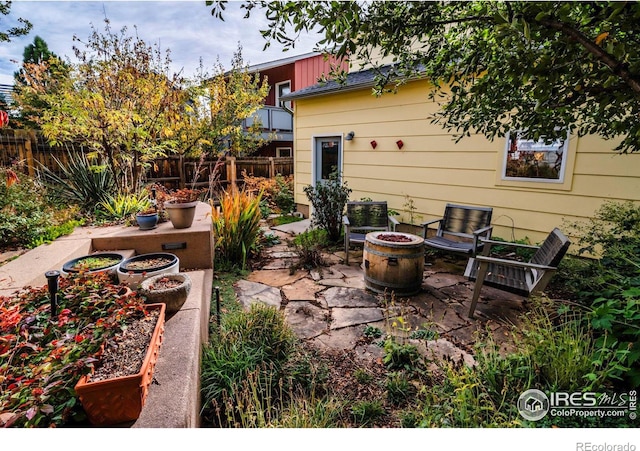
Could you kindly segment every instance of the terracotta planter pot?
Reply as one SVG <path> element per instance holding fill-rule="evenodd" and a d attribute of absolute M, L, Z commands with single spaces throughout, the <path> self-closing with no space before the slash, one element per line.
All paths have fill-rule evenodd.
<path fill-rule="evenodd" d="M 149 303 L 164 303 L 166 306 L 166 314 L 173 313 L 178 311 L 186 301 L 192 285 L 190 277 L 186 274 L 182 273 L 174 274 L 162 274 L 154 276 L 144 280 L 140 285 L 138 293 L 145 297 Z M 179 284 L 174 287 L 163 287 L 163 282 L 165 279 L 170 282 L 175 282 Z"/>
<path fill-rule="evenodd" d="M 75 390 L 90 421 L 93 425 L 100 426 L 112 425 L 136 420 L 139 416 L 145 403 L 153 377 L 153 373 L 163 339 L 165 319 L 165 304 L 149 304 L 146 308 L 159 310 L 159 316 L 143 362 L 139 372 L 134 375 L 120 377 L 94 382 L 87 382 L 88 376 L 83 376 L 75 386 Z"/>
<path fill-rule="evenodd" d="M 179 229 L 191 227 L 195 216 L 195 212 L 198 201 L 193 202 L 182 203 L 166 202 L 164 203 L 164 207 L 174 228 Z"/>

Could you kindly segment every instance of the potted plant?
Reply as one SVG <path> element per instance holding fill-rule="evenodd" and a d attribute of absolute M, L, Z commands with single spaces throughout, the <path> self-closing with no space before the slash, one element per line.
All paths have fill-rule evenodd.
<path fill-rule="evenodd" d="M 139 417 L 146 400 L 163 337 L 165 318 L 165 304 L 147 304 L 145 315 L 133 321 L 121 335 L 109 338 L 103 347 L 98 363 L 90 374 L 82 376 L 74 388 L 91 423 L 97 426 L 108 426 L 135 420 Z"/>
<path fill-rule="evenodd" d="M 0 368 L 2 392 L 0 399 L 0 424 L 4 427 L 52 427 L 86 425 L 87 413 L 78 400 L 78 393 L 73 389 L 82 377 L 103 364 L 107 348 L 125 355 L 135 354 L 140 346 L 144 355 L 150 339 L 138 339 L 135 346 L 120 339 L 126 334 L 136 335 L 135 323 L 153 315 L 155 327 L 162 327 L 164 304 L 153 306 L 144 304 L 144 300 L 140 295 L 113 283 L 106 273 L 91 274 L 80 273 L 57 279 L 54 286 L 27 287 L 8 296 L 0 296 L 0 356 Z M 114 407 L 109 398 L 110 405 L 101 409 L 108 411 Z M 139 364 L 133 370 L 133 374 L 141 369 Z M 115 360 L 132 361 L 117 356 Z"/>
<path fill-rule="evenodd" d="M 88 255 L 73 259 L 65 263 L 62 268 L 61 273 L 65 277 L 70 274 L 89 273 L 99 273 L 104 272 L 109 274 L 110 276 L 115 277 L 118 266 L 124 259 L 123 255 L 116 253 L 102 252 Z"/>
<path fill-rule="evenodd" d="M 158 223 L 159 217 L 157 210 L 155 206 L 136 213 L 136 220 L 140 230 L 151 230 L 156 228 Z"/>
<path fill-rule="evenodd" d="M 191 227 L 195 214 L 195 210 L 198 203 L 198 197 L 202 191 L 200 190 L 185 188 L 176 191 L 168 195 L 168 199 L 163 202 L 163 207 L 167 212 L 170 220 L 174 228 L 179 229 Z"/>
<path fill-rule="evenodd" d="M 185 302 L 191 289 L 191 279 L 186 273 L 176 273 L 174 274 L 161 274 L 148 278 L 141 282 L 138 293 L 146 298 L 146 302 L 153 303 L 162 303 L 166 305 L 166 310 L 167 314 L 177 312 Z"/>
<path fill-rule="evenodd" d="M 120 283 L 124 283 L 133 289 L 137 289 L 140 282 L 147 278 L 160 274 L 179 273 L 179 259 L 176 255 L 169 253 L 149 253 L 135 256 L 123 261 L 117 268 L 117 276 Z"/>

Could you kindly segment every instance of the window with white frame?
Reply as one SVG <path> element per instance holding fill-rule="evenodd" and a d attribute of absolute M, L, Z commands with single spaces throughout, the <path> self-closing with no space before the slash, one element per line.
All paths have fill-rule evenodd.
<path fill-rule="evenodd" d="M 291 93 L 291 81 L 286 81 L 284 82 L 276 83 L 276 103 L 275 101 L 276 106 L 288 108 L 290 111 L 292 108 L 291 101 L 282 102 L 280 99 L 283 96 Z"/>
<path fill-rule="evenodd" d="M 502 174 L 502 180 L 534 181 L 539 182 L 562 183 L 564 179 L 568 149 L 568 138 L 563 140 L 557 140 L 551 143 L 546 143 L 542 140 L 536 141 L 523 138 L 521 131 L 512 131 L 507 136 Z"/>
<path fill-rule="evenodd" d="M 292 155 L 292 148 L 290 147 L 277 147 L 276 150 L 276 157 L 291 157 Z"/>

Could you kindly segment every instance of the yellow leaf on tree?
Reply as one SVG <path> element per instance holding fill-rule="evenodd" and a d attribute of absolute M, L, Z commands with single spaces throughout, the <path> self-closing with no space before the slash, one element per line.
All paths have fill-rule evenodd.
<path fill-rule="evenodd" d="M 603 32 L 596 37 L 595 42 L 598 45 L 609 36 L 609 32 Z"/>

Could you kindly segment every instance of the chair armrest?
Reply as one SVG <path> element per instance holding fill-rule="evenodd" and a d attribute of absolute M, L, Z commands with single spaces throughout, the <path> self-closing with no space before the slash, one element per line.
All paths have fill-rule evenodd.
<path fill-rule="evenodd" d="M 425 228 L 432 224 L 440 222 L 444 221 L 443 220 L 443 218 L 439 218 L 441 219 L 437 219 L 421 223 L 418 225 Z"/>
<path fill-rule="evenodd" d="M 393 216 L 388 216 L 388 220 L 393 224 L 395 225 L 399 225 L 399 221 Z"/>
<path fill-rule="evenodd" d="M 487 244 L 494 245 L 499 245 L 520 248 L 524 248 L 536 250 L 539 249 L 540 246 L 533 245 L 529 245 L 517 243 L 487 239 L 480 238 L 481 242 Z"/>
<path fill-rule="evenodd" d="M 494 226 L 488 226 L 476 230 L 472 232 L 475 235 L 479 237 L 479 236 L 492 231 L 493 227 Z M 491 233 L 487 234 L 490 236 Z M 486 240 L 481 240 L 484 241 Z"/>
<path fill-rule="evenodd" d="M 343 225 L 350 225 L 350 222 L 347 216 L 345 215 L 343 215 L 342 220 Z"/>
<path fill-rule="evenodd" d="M 491 254 L 491 250 L 493 245 L 499 245 L 512 248 L 518 248 L 525 249 L 538 250 L 540 246 L 522 244 L 518 243 L 503 241 L 492 240 L 490 239 L 478 238 L 484 246 L 482 253 L 483 256 L 487 257 Z"/>
<path fill-rule="evenodd" d="M 528 262 L 518 262 L 520 261 L 501 259 L 492 257 L 482 256 L 479 255 L 475 257 L 476 261 L 480 262 L 493 263 L 509 266 L 550 271 L 555 270 L 558 268 L 549 266 L 530 263 Z"/>

